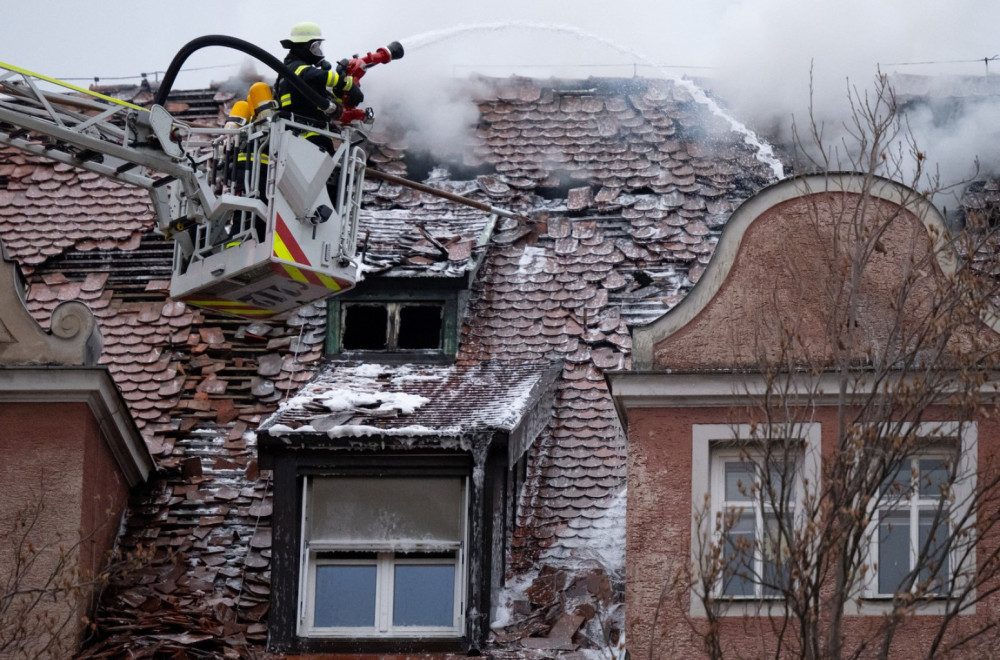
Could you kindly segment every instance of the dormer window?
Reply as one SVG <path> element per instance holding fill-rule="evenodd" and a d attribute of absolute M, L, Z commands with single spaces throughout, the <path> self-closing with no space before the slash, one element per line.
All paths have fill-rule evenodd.
<path fill-rule="evenodd" d="M 430 350 L 440 351 L 442 347 L 442 338 L 444 302 L 388 302 L 384 303 L 346 303 L 342 305 L 342 320 L 341 349 L 345 351 L 360 350 L 383 351 Z"/>
<path fill-rule="evenodd" d="M 328 353 L 349 355 L 379 353 L 384 357 L 417 360 L 453 357 L 457 347 L 458 315 L 458 297 L 455 292 L 428 292 L 411 295 L 401 295 L 382 292 L 354 296 L 350 294 L 329 300 Z"/>
<path fill-rule="evenodd" d="M 479 655 L 500 604 L 499 595 L 518 513 L 516 503 L 524 481 L 526 453 L 549 422 L 561 365 L 501 364 L 397 364 L 367 356 L 357 359 L 330 359 L 319 376 L 257 433 L 261 468 L 273 470 L 272 572 L 268 649 L 276 653 L 385 654 L 430 653 Z M 497 414 L 479 417 L 479 396 L 456 399 L 454 391 L 490 391 Z"/>

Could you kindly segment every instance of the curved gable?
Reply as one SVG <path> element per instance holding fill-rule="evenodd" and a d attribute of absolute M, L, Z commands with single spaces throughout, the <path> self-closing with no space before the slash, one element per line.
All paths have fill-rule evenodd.
<path fill-rule="evenodd" d="M 7 258 L 3 244 L 0 240 L 0 367 L 23 365 L 73 365 L 94 366 L 101 355 L 102 338 L 94 316 L 86 305 L 77 301 L 67 301 L 58 305 L 52 312 L 50 332 L 43 330 L 29 313 L 24 303 L 24 283 L 16 262 Z"/>
<path fill-rule="evenodd" d="M 847 173 L 789 178 L 762 191 L 737 209 L 725 227 L 713 258 L 698 284 L 679 305 L 653 323 L 633 330 L 635 370 L 697 370 L 747 367 L 787 351 L 790 337 L 811 356 L 829 355 L 833 324 L 843 322 L 834 312 L 850 294 L 863 346 L 880 346 L 901 316 L 894 310 L 901 299 L 905 308 L 933 298 L 943 283 L 954 275 L 957 261 L 940 212 L 916 191 L 888 180 Z M 862 264 L 856 293 L 846 294 L 844 273 L 855 264 Z M 860 246 L 870 250 L 864 258 L 852 256 Z"/>

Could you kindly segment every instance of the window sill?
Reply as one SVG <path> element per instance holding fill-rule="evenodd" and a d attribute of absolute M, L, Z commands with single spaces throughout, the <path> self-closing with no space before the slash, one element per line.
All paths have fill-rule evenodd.
<path fill-rule="evenodd" d="M 390 642 L 420 640 L 449 640 L 453 641 L 462 639 L 462 634 L 456 631 L 441 632 L 431 631 L 422 632 L 416 631 L 407 633 L 403 632 L 397 633 L 376 634 L 368 631 L 360 631 L 354 635 L 348 632 L 327 632 L 320 630 L 305 631 L 301 636 L 302 639 L 321 640 L 333 642 L 340 641 Z"/>
<path fill-rule="evenodd" d="M 455 355 L 443 353 L 439 350 L 415 351 L 373 351 L 352 350 L 326 354 L 326 358 L 332 361 L 356 361 L 361 360 L 372 363 L 396 364 L 401 363 L 434 363 L 449 364 L 455 362 Z"/>
<path fill-rule="evenodd" d="M 712 605 L 717 616 L 738 617 L 756 616 L 762 614 L 780 614 L 786 611 L 785 601 L 779 597 L 727 597 L 716 599 Z"/>
<path fill-rule="evenodd" d="M 782 598 L 761 598 L 745 597 L 743 598 L 723 599 L 715 600 L 712 606 L 716 615 L 722 617 L 749 617 L 763 615 L 781 615 L 787 610 Z M 845 606 L 845 614 L 851 616 L 879 616 L 892 613 L 892 596 L 866 596 L 856 604 L 850 603 Z M 912 614 L 926 616 L 942 616 L 948 613 L 948 607 L 954 605 L 950 599 L 942 598 L 916 604 L 912 610 Z M 972 605 L 960 612 L 960 616 L 975 614 L 976 608 Z"/>
<path fill-rule="evenodd" d="M 893 609 L 893 595 L 866 595 L 855 603 L 850 603 L 845 606 L 845 614 L 857 616 L 879 616 L 891 613 Z M 932 616 L 941 616 L 946 614 L 953 605 L 953 599 L 943 597 L 930 600 L 917 601 L 908 612 L 915 615 Z M 960 616 L 975 614 L 975 605 L 971 605 L 959 612 Z"/>
<path fill-rule="evenodd" d="M 288 644 L 269 645 L 268 651 L 280 653 L 354 654 L 401 654 L 434 653 L 465 654 L 474 649 L 467 637 L 442 638 L 438 637 L 380 638 L 334 638 L 312 637 L 296 637 Z"/>

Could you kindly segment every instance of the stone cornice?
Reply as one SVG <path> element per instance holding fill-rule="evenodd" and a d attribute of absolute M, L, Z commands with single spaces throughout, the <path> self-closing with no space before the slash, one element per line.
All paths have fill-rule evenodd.
<path fill-rule="evenodd" d="M 874 377 L 866 382 L 862 371 L 852 372 L 844 392 L 841 392 L 840 375 L 831 371 L 817 376 L 805 374 L 789 376 L 787 381 L 768 384 L 761 374 L 746 372 L 691 372 L 679 373 L 659 371 L 616 371 L 604 373 L 617 412 L 623 426 L 627 428 L 628 410 L 638 408 L 726 408 L 751 406 L 764 395 L 783 398 L 783 403 L 791 405 L 825 406 L 850 405 L 872 396 Z M 894 384 L 916 378 L 916 374 L 899 372 L 886 378 L 884 372 L 877 391 L 884 391 L 889 382 L 888 392 L 896 391 Z M 1000 391 L 1000 373 L 994 378 L 986 381 L 980 388 L 984 400 L 993 400 Z M 961 378 L 957 373 L 951 381 L 949 372 L 941 371 L 941 397 L 945 397 L 953 390 L 947 386 L 947 382 L 961 382 Z"/>

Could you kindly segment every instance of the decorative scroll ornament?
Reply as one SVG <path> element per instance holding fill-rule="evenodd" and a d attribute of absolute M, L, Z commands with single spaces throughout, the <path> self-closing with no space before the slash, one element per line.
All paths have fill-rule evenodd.
<path fill-rule="evenodd" d="M 63 365 L 94 366 L 100 357 L 102 341 L 97 322 L 89 308 L 80 301 L 66 301 L 57 306 L 51 316 L 51 332 L 46 332 L 29 313 L 24 302 L 25 281 L 16 262 L 8 258 L 0 241 L 0 366 Z"/>

